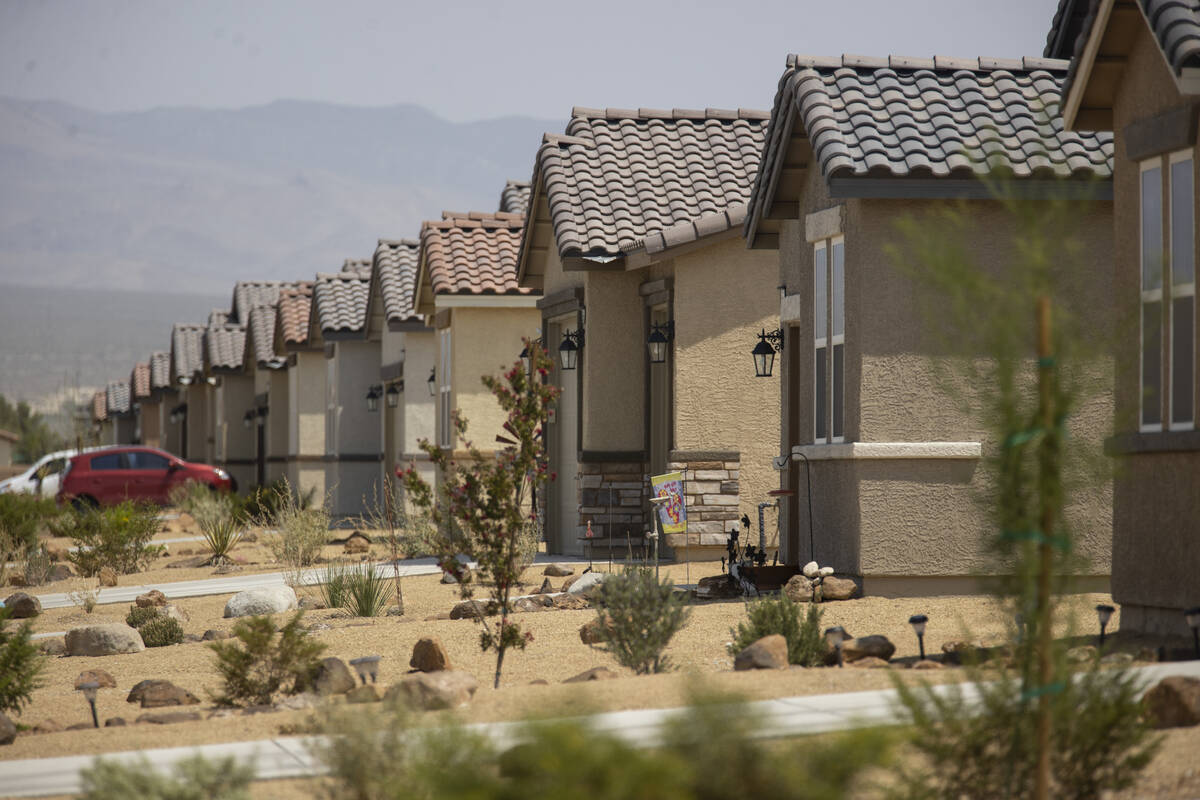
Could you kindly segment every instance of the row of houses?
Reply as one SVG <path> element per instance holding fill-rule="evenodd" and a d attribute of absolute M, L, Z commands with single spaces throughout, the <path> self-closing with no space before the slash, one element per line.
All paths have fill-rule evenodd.
<path fill-rule="evenodd" d="M 451 445 L 450 412 L 460 408 L 483 449 L 500 433 L 500 412 L 478 379 L 512 365 L 526 336 L 538 338 L 556 358 L 549 379 L 563 390 L 545 438 L 552 474 L 543 522 L 550 552 L 580 553 L 588 528 L 600 540 L 640 536 L 650 525 L 648 476 L 680 469 L 686 477 L 690 528 L 667 541 L 669 551 L 714 559 L 724 554 L 729 532 L 778 496 L 779 560 L 795 564 L 815 559 L 859 580 L 867 593 L 901 595 L 969 592 L 986 569 L 989 518 L 976 501 L 989 487 L 984 461 L 999 444 L 946 393 L 909 280 L 891 263 L 897 220 L 930 217 L 948 201 L 961 202 L 976 222 L 972 260 L 1001 276 L 1018 248 L 1016 224 L 982 181 L 1001 166 L 1034 199 L 1073 185 L 1090 200 L 1082 226 L 1089 330 L 1102 334 L 1131 312 L 1141 328 L 1113 353 L 1105 393 L 1070 422 L 1073 444 L 1121 457 L 1117 476 L 1077 494 L 1066 514 L 1086 566 L 1083 588 L 1112 588 L 1126 627 L 1182 631 L 1181 608 L 1200 600 L 1200 445 L 1195 307 L 1196 126 L 1200 71 L 1200 12 L 1178 0 L 1059 0 L 1041 58 L 788 57 L 771 110 L 575 108 L 563 133 L 547 133 L 533 155 L 532 180 L 505 185 L 497 210 L 441 213 L 412 238 L 380 239 L 372 256 L 290 282 L 240 281 L 227 308 L 199 323 L 175 325 L 169 346 L 95 397 L 95 414 L 109 441 L 139 441 L 224 466 L 244 488 L 286 476 L 297 488 L 329 494 L 336 514 L 353 515 L 398 464 L 415 463 L 434 479 L 416 444 L 422 437 Z"/>

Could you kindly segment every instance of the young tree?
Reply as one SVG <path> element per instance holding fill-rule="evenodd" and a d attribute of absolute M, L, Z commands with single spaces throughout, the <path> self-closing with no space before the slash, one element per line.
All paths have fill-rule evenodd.
<path fill-rule="evenodd" d="M 497 651 L 494 685 L 498 688 L 505 654 L 509 648 L 523 649 L 532 637 L 511 620 L 511 590 L 518 584 L 523 564 L 521 538 L 526 528 L 536 522 L 536 512 L 532 511 L 532 497 L 548 477 L 543 442 L 549 411 L 560 390 L 544 381 L 553 363 L 541 343 L 525 339 L 530 362 L 528 370 L 519 360 L 500 378 L 484 375 L 482 379 L 508 417 L 503 427 L 511 439 L 501 439 L 507 445 L 493 454 L 485 454 L 466 438 L 468 422 L 456 409 L 453 416 L 455 436 L 466 452 L 465 459 L 455 455 L 455 451 L 421 440 L 420 445 L 440 472 L 444 491 L 437 493 L 410 467 L 401 473 L 412 503 L 430 511 L 440 530 L 446 531 L 440 543 L 441 568 L 457 579 L 462 599 L 471 600 L 474 594 L 472 579 L 456 556 L 460 550 L 477 562 L 477 573 L 490 592 L 490 604 L 474 604 L 476 618 L 481 625 L 481 649 Z M 465 542 L 449 535 L 455 525 L 466 533 Z M 499 613 L 499 623 L 488 619 L 487 607 Z M 445 498 L 439 504 L 436 500 L 439 493 Z"/>

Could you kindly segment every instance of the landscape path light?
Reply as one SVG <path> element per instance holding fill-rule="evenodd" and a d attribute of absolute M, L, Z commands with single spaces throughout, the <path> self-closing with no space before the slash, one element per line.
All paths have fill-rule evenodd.
<path fill-rule="evenodd" d="M 1193 634 L 1194 650 L 1196 657 L 1200 659 L 1200 606 L 1195 606 L 1184 611 L 1185 619 Z"/>
<path fill-rule="evenodd" d="M 385 394 L 387 407 L 391 409 L 397 408 L 400 394 L 400 389 L 398 383 L 393 383 L 388 386 Z"/>
<path fill-rule="evenodd" d="M 1115 610 L 1112 605 L 1104 604 L 1100 604 L 1095 607 L 1097 615 L 1100 629 L 1099 640 L 1099 647 L 1103 648 L 1106 635 L 1106 628 Z"/>
<path fill-rule="evenodd" d="M 909 623 L 912 627 L 918 639 L 919 644 L 920 660 L 924 660 L 926 657 L 924 645 L 924 635 L 928 618 L 925 614 L 918 614 L 910 616 Z"/>
<path fill-rule="evenodd" d="M 773 373 L 773 366 L 776 352 L 783 349 L 783 333 L 779 328 L 767 333 L 764 327 L 759 335 L 759 341 L 752 350 L 755 366 L 755 377 L 771 377 Z"/>
<path fill-rule="evenodd" d="M 376 682 L 378 671 L 378 667 L 382 656 L 376 655 L 372 655 L 353 659 L 349 662 L 355 669 L 363 685 L 366 685 L 368 676 L 372 684 Z"/>
<path fill-rule="evenodd" d="M 837 665 L 839 668 L 844 666 L 843 661 L 842 643 L 846 637 L 846 630 L 841 626 L 834 626 L 826 629 L 824 635 L 828 644 L 834 648 L 837 659 Z"/>
<path fill-rule="evenodd" d="M 90 707 L 93 720 L 94 727 L 99 729 L 98 717 L 96 707 L 96 701 L 99 687 L 99 683 L 94 681 L 90 681 L 79 684 L 78 688 L 84 695 Z"/>

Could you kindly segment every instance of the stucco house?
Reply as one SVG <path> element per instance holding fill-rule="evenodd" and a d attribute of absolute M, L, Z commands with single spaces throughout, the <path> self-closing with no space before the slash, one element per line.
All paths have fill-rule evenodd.
<path fill-rule="evenodd" d="M 287 383 L 285 475 L 293 489 L 302 494 L 313 492 L 319 498 L 325 496 L 325 392 L 326 368 L 323 349 L 313 345 L 309 338 L 309 320 L 312 308 L 313 286 L 307 283 L 296 288 L 281 291 L 277 307 L 274 353 L 286 355 L 286 375 Z"/>
<path fill-rule="evenodd" d="M 378 409 L 383 456 L 381 465 L 380 486 L 393 476 L 397 467 L 412 464 L 427 482 L 435 481 L 433 465 L 417 445 L 421 439 L 433 439 L 435 428 L 435 405 L 428 378 L 434 370 L 437 342 L 434 329 L 428 326 L 425 318 L 416 312 L 414 300 L 420 244 L 415 240 L 392 240 L 380 239 L 373 257 L 367 302 L 365 338 L 381 343 L 378 381 L 370 391 L 376 394 L 374 402 Z"/>
<path fill-rule="evenodd" d="M 171 378 L 171 354 L 166 351 L 154 351 L 149 358 L 149 371 L 150 397 L 142 402 L 140 414 L 144 443 L 157 447 L 180 456 L 183 425 L 177 413 L 173 413 L 179 404 L 179 393 Z M 152 444 L 147 437 L 146 431 L 154 432 L 157 444 Z"/>
<path fill-rule="evenodd" d="M 480 379 L 484 374 L 498 375 L 512 367 L 521 354 L 523 337 L 536 338 L 539 322 L 536 291 L 517 286 L 517 259 L 524 216 L 506 212 L 446 212 L 440 220 L 424 222 L 421 229 L 417 284 L 415 288 L 416 309 L 436 332 L 436 364 L 428 377 L 414 376 L 419 384 L 432 378 L 436 405 L 432 440 L 442 446 L 458 446 L 451 421 L 454 408 L 467 418 L 469 437 L 484 454 L 494 451 L 496 437 L 502 434 L 506 415 Z"/>
<path fill-rule="evenodd" d="M 623 553 L 626 532 L 639 539 L 650 523 L 648 476 L 683 470 L 688 504 L 688 533 L 669 536 L 662 553 L 714 559 L 724 554 L 728 535 L 743 513 L 756 518 L 756 508 L 779 483 L 770 462 L 778 452 L 779 387 L 776 381 L 756 378 L 750 353 L 761 330 L 778 327 L 777 263 L 774 254 L 745 250 L 739 231 L 762 150 L 769 114 L 753 110 L 635 110 L 574 108 L 564 135 L 547 134 L 538 152 L 519 268 L 520 286 L 541 291 L 539 323 L 556 364 L 551 378 L 563 391 L 547 442 L 551 471 L 558 474 L 548 493 L 547 543 L 552 552 L 580 553 L 589 521 L 595 538 L 617 540 Z M 574 365 L 558 357 L 564 345 L 574 350 Z"/>
<path fill-rule="evenodd" d="M 125 381 L 114 381 L 107 384 L 105 391 L 106 415 L 105 437 L 101 443 L 107 445 L 134 444 L 137 422 L 133 409 L 130 393 L 130 384 Z"/>
<path fill-rule="evenodd" d="M 1188 634 L 1182 610 L 1200 605 L 1200 391 L 1200 335 L 1196 323 L 1196 233 L 1200 199 L 1197 189 L 1197 120 L 1200 115 L 1200 12 L 1193 3 L 1156 0 L 1086 2 L 1065 0 L 1059 3 L 1047 41 L 1046 55 L 1073 58 L 1064 91 L 1062 117 L 1067 130 L 1113 132 L 1113 196 L 1114 288 L 1117 319 L 1135 320 L 1116 351 L 1115 432 L 1108 449 L 1117 459 L 1113 504 L 1112 596 L 1121 606 L 1121 630 Z"/>
<path fill-rule="evenodd" d="M 1096 326 L 1111 325 L 1109 289 L 1113 268 L 1109 184 L 1113 137 L 1106 134 L 1064 132 L 1055 114 L 1068 64 L 1060 60 L 867 57 L 815 58 L 790 55 L 778 85 L 767 141 L 743 228 L 749 247 L 777 250 L 783 347 L 777 365 L 782 387 L 781 484 L 794 493 L 784 507 L 784 551 L 791 564 L 814 559 L 862 582 L 866 594 L 902 596 L 976 592 L 978 575 L 995 569 L 985 547 L 993 532 L 977 497 L 990 483 L 982 459 L 999 445 L 980 420 L 968 417 L 935 376 L 940 353 L 931 350 L 911 282 L 894 264 L 886 247 L 897 240 L 896 221 L 933 213 L 948 201 L 965 202 L 976 225 L 970 247 L 979 268 L 1000 272 L 1017 245 L 1014 222 L 979 179 L 992 170 L 981 152 L 1011 170 L 1014 180 L 1031 198 L 1073 179 L 1100 198 L 1081 224 Z M 1112 483 L 1102 483 L 1076 495 L 1067 512 L 1079 553 L 1091 564 L 1081 588 L 1104 588 L 1110 568 Z M 1097 402 L 1069 423 L 1073 443 L 1100 450 L 1111 403 Z"/>
<path fill-rule="evenodd" d="M 206 324 L 176 323 L 172 330 L 170 375 L 172 385 L 178 389 L 177 403 L 170 409 L 179 427 L 179 457 L 190 461 L 207 462 L 211 460 L 212 442 L 209 431 L 212 388 L 204 374 L 203 341 Z"/>
<path fill-rule="evenodd" d="M 91 401 L 92 441 L 98 445 L 108 444 L 111 437 L 111 424 L 107 417 L 107 393 L 104 389 L 94 392 Z"/>
<path fill-rule="evenodd" d="M 129 381 L 134 422 L 134 443 L 157 447 L 159 438 L 157 426 L 158 422 L 157 405 L 152 396 L 150 381 L 150 362 L 138 362 L 131 371 Z M 148 440 L 148 436 L 153 440 L 153 444 Z"/>
<path fill-rule="evenodd" d="M 0 467 L 8 467 L 12 465 L 13 461 L 13 454 L 20 440 L 20 436 L 18 434 L 4 430 L 0 430 Z"/>

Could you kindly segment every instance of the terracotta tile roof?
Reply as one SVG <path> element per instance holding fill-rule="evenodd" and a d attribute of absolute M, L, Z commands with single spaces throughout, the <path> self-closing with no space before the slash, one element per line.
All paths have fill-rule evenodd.
<path fill-rule="evenodd" d="M 203 334 L 207 326 L 203 325 L 178 323 L 173 327 L 171 353 L 171 380 L 173 384 L 181 378 L 192 379 L 203 371 Z"/>
<path fill-rule="evenodd" d="M 130 388 L 128 382 L 109 382 L 105 388 L 107 416 L 111 416 L 129 413 L 131 409 Z"/>
<path fill-rule="evenodd" d="M 281 291 L 277 313 L 277 331 L 280 335 L 284 345 L 307 345 L 309 319 L 312 303 L 313 285 L 307 282 L 300 287 Z"/>
<path fill-rule="evenodd" d="M 99 422 L 107 419 L 107 394 L 106 390 L 99 390 L 94 393 L 92 400 L 92 420 Z"/>
<path fill-rule="evenodd" d="M 374 255 L 372 272 L 379 285 L 379 294 L 382 298 L 384 316 L 389 324 L 419 321 L 423 318 L 414 312 L 420 242 L 412 240 L 390 240 L 380 239 Z"/>
<path fill-rule="evenodd" d="M 148 362 L 141 362 L 136 364 L 131 373 L 129 382 L 134 400 L 139 400 L 150 396 L 151 392 L 150 377 L 150 366 Z"/>
<path fill-rule="evenodd" d="M 559 256 L 615 257 L 641 249 L 647 236 L 702 217 L 719 214 L 748 200 L 761 153 L 769 114 L 751 110 L 636 110 L 574 108 L 564 136 L 547 134 L 536 158 L 535 175 L 546 195 Z"/>
<path fill-rule="evenodd" d="M 527 181 L 508 180 L 502 193 L 498 210 L 502 212 L 527 214 L 531 191 L 531 183 Z"/>
<path fill-rule="evenodd" d="M 219 327 L 210 327 L 204 333 L 204 353 L 205 361 L 210 368 L 225 371 L 242 369 L 246 332 L 243 326 L 226 325 Z"/>
<path fill-rule="evenodd" d="M 970 59 L 843 56 L 839 58 L 789 57 L 777 94 L 766 148 L 748 211 L 747 233 L 755 227 L 759 199 L 772 196 L 790 136 L 808 135 L 815 163 L 826 180 L 838 177 L 975 177 L 989 174 L 996 166 L 1008 167 L 1016 177 L 1107 178 L 1111 176 L 1112 134 L 1066 132 L 1057 111 L 1067 62 L 1048 59 Z"/>
<path fill-rule="evenodd" d="M 150 385 L 152 390 L 165 389 L 171 386 L 170 372 L 171 366 L 170 352 L 157 351 L 151 354 L 149 365 L 150 369 Z"/>
<path fill-rule="evenodd" d="M 337 273 L 318 273 L 314 284 L 312 306 L 315 319 L 310 319 L 310 325 L 318 325 L 323 335 L 360 332 L 364 328 L 370 277 L 369 272 L 345 270 Z"/>
<path fill-rule="evenodd" d="M 433 294 L 529 294 L 532 290 L 517 286 L 517 260 L 525 219 L 523 215 L 500 212 L 475 212 L 463 213 L 446 211 L 441 220 L 424 222 L 421 231 L 422 262 L 425 270 L 419 280 L 428 280 Z"/>

